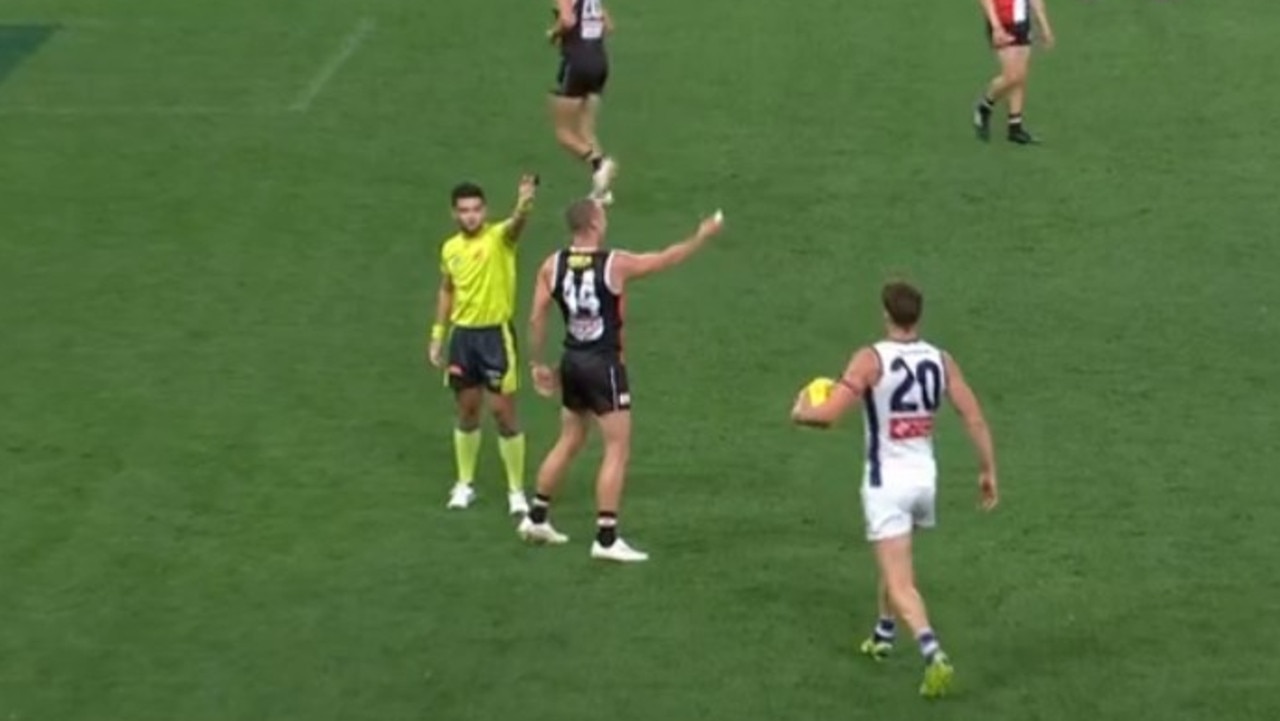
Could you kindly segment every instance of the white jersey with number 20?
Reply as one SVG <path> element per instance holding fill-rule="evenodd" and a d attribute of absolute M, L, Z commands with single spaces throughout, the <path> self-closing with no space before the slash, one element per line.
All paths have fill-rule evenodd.
<path fill-rule="evenodd" d="M 946 392 L 946 382 L 942 351 L 925 341 L 899 342 L 885 340 L 872 346 L 879 358 L 881 369 L 880 379 L 864 396 L 866 447 L 866 468 L 865 485 L 874 488 L 902 483 L 916 484 L 926 480 L 931 485 L 936 475 L 936 465 L 933 446 L 934 419 Z"/>

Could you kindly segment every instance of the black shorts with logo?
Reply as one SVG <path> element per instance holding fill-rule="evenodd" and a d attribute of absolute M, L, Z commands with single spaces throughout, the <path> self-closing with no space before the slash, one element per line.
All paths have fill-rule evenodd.
<path fill-rule="evenodd" d="M 446 377 L 449 386 L 456 390 L 478 387 L 483 387 L 495 393 L 509 394 L 516 391 L 518 383 L 517 362 L 515 356 L 515 335 L 510 325 L 483 327 L 454 327 L 449 342 Z"/>
<path fill-rule="evenodd" d="M 609 70 L 607 57 L 598 51 L 564 53 L 557 73 L 556 86 L 552 93 L 558 96 L 569 98 L 583 98 L 594 95 L 602 95 L 607 83 Z"/>
<path fill-rule="evenodd" d="M 1032 42 L 1032 25 L 1030 19 L 1025 21 L 1014 23 L 1006 23 L 1002 25 L 1004 30 L 1013 37 L 1012 46 L 1029 46 Z M 995 47 L 992 26 L 988 20 L 985 24 L 985 28 L 989 44 Z"/>
<path fill-rule="evenodd" d="M 630 409 L 631 401 L 627 369 L 619 356 L 611 352 L 567 350 L 561 359 L 560 368 L 560 378 L 563 408 L 576 413 L 589 413 L 599 416 Z"/>

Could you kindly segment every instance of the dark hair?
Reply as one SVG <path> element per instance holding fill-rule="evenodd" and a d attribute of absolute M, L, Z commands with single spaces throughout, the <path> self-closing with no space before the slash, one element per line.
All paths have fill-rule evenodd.
<path fill-rule="evenodd" d="M 891 321 L 896 326 L 902 328 L 912 328 L 919 323 L 923 310 L 923 295 L 915 286 L 903 281 L 892 281 L 884 284 L 881 295 L 883 306 Z"/>
<path fill-rule="evenodd" d="M 583 199 L 574 202 L 567 209 L 565 213 L 565 219 L 570 232 L 577 233 L 584 231 L 589 228 L 594 221 L 597 213 L 601 212 L 596 201 L 589 199 Z"/>
<path fill-rule="evenodd" d="M 464 182 L 455 186 L 451 192 L 451 201 L 454 206 L 459 200 L 468 199 L 478 199 L 485 202 L 485 195 L 483 190 L 479 185 L 469 182 Z"/>

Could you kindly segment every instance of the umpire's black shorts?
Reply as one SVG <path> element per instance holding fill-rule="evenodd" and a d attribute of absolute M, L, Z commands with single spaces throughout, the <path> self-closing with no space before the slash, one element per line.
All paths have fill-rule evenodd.
<path fill-rule="evenodd" d="M 563 408 L 575 413 L 588 413 L 599 416 L 630 409 L 631 403 L 627 370 L 619 355 L 611 352 L 575 351 L 565 351 L 560 364 L 560 379 Z"/>
<path fill-rule="evenodd" d="M 455 390 L 482 387 L 494 393 L 505 395 L 515 393 L 518 388 L 518 369 L 515 334 L 511 326 L 507 325 L 480 327 L 453 327 L 449 341 L 446 380 L 447 384 Z"/>

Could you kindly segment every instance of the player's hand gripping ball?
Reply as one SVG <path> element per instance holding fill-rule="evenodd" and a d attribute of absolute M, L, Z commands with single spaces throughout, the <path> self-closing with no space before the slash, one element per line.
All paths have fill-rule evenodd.
<path fill-rule="evenodd" d="M 815 407 L 821 405 L 827 401 L 835 388 L 836 382 L 832 378 L 820 377 L 810 381 L 805 388 L 805 392 L 810 405 Z"/>

